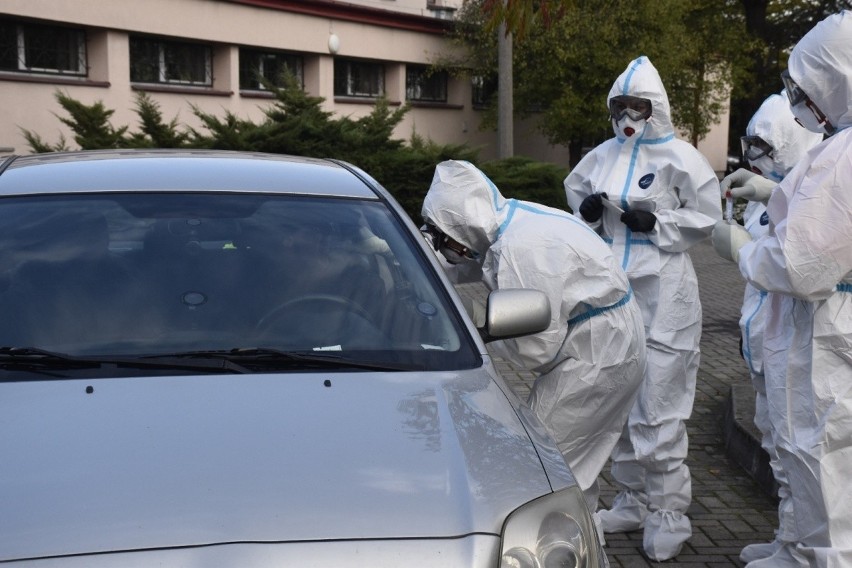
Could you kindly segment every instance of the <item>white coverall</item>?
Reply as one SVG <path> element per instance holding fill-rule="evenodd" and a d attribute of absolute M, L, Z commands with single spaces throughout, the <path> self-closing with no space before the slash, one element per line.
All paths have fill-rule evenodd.
<path fill-rule="evenodd" d="M 762 434 L 761 445 L 770 457 L 770 465 L 778 486 L 779 506 L 778 511 L 779 525 L 774 543 L 749 545 L 739 557 L 746 562 L 771 555 L 785 543 L 797 542 L 789 484 L 776 449 L 777 429 L 786 423 L 787 410 L 783 375 L 764 374 L 763 349 L 765 323 L 770 302 L 769 293 L 746 283 L 740 321 L 740 327 L 743 340 L 743 353 L 755 391 L 755 424 Z M 754 171 L 775 182 L 781 181 L 806 152 L 822 140 L 822 136 L 804 129 L 794 119 L 786 93 L 769 95 L 750 120 L 745 133 L 749 136 L 758 136 L 772 147 L 772 154 L 748 161 Z M 769 233 L 769 219 L 765 204 L 759 201 L 751 201 L 743 214 L 744 225 L 754 241 Z M 784 305 L 783 299 L 776 306 Z"/>
<path fill-rule="evenodd" d="M 852 127 L 852 12 L 845 11 L 822 20 L 794 47 L 787 64 L 790 75 L 837 129 L 835 134 L 809 151 L 774 190 L 767 206 L 771 234 L 746 244 L 739 251 L 739 268 L 750 283 L 772 293 L 773 303 L 764 341 L 765 374 L 784 377 L 788 414 L 776 442 L 791 487 L 799 542 L 795 550 L 751 564 L 770 566 L 809 566 L 831 567 L 852 566 L 852 358 Z"/>
<path fill-rule="evenodd" d="M 691 524 L 685 513 L 691 501 L 691 481 L 688 468 L 684 463 L 688 445 L 685 422 L 692 412 L 698 366 L 702 316 L 696 275 L 686 250 L 709 236 L 716 221 L 721 219 L 720 187 L 716 175 L 706 159 L 693 146 L 675 137 L 667 95 L 657 70 L 645 56 L 632 61 L 612 86 L 607 100 L 622 94 L 650 99 L 653 113 L 647 121 L 631 122 L 632 136 L 622 123 L 613 121 L 616 137 L 604 142 L 585 156 L 564 181 L 568 204 L 577 213 L 586 195 L 607 192 L 602 219 L 590 224 L 611 246 L 626 272 L 643 315 L 648 359 L 646 374 L 626 428 L 613 454 L 612 475 L 622 489 L 614 501 L 612 510 L 599 512 L 605 531 L 614 532 L 644 528 L 643 547 L 652 560 L 665 560 L 676 556 L 691 533 Z M 634 232 L 620 220 L 622 210 L 650 211 L 656 218 L 656 224 L 650 232 Z"/>
<path fill-rule="evenodd" d="M 592 512 L 596 510 L 598 495 L 597 479 L 619 436 L 634 401 L 645 367 L 644 336 L 641 317 L 626 276 L 608 246 L 590 229 L 567 212 L 533 203 L 504 198 L 488 177 L 468 162 L 446 161 L 439 164 L 421 210 L 425 221 L 479 254 L 483 281 L 489 289 L 530 288 L 541 290 L 548 296 L 552 310 L 550 327 L 541 333 L 493 343 L 493 349 L 501 356 L 538 374 L 530 396 L 530 405 L 552 435 L 573 472 Z"/>

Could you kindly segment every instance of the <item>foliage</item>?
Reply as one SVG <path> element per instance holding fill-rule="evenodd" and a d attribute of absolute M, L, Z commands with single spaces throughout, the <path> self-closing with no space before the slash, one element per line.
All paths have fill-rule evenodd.
<path fill-rule="evenodd" d="M 31 131 L 22 128 L 21 131 L 30 146 L 35 153 L 39 153 L 59 151 L 68 151 L 69 149 L 66 138 L 62 133 L 60 136 L 60 140 L 57 144 L 53 145 L 45 141 L 37 134 Z"/>
<path fill-rule="evenodd" d="M 787 67 L 787 60 L 790 51 L 797 41 L 820 21 L 829 15 L 852 7 L 850 0 L 764 0 L 757 2 L 750 0 L 740 0 L 737 12 L 744 21 L 745 30 L 738 46 L 744 58 L 732 77 L 731 116 L 729 135 L 729 148 L 739 155 L 739 137 L 744 135 L 749 120 L 766 98 L 770 95 L 781 91 L 780 73 Z"/>
<path fill-rule="evenodd" d="M 433 142 L 414 134 L 407 145 L 394 152 L 377 154 L 369 160 L 358 164 L 392 193 L 415 222 L 419 222 L 421 218 L 420 213 L 423 201 L 431 183 L 436 165 L 443 161 L 452 159 L 476 162 L 478 150 L 464 145 L 446 145 Z"/>
<path fill-rule="evenodd" d="M 569 211 L 564 190 L 563 181 L 569 172 L 567 168 L 548 163 L 537 162 L 527 157 L 515 156 L 515 157 L 482 163 L 479 167 L 494 183 L 505 197 L 534 202 Z"/>
<path fill-rule="evenodd" d="M 124 147 L 124 135 L 129 127 L 125 126 L 116 129 L 108 122 L 114 111 L 106 109 L 101 101 L 88 105 L 74 99 L 69 95 L 57 90 L 54 96 L 60 105 L 70 116 L 66 117 L 57 116 L 61 122 L 68 126 L 74 133 L 74 141 L 83 149 L 111 149 Z M 23 134 L 33 149 L 38 152 L 68 150 L 66 141 L 63 136 L 59 143 L 54 146 L 44 142 L 39 135 L 28 130 L 22 129 Z"/>
<path fill-rule="evenodd" d="M 478 150 L 465 145 L 439 144 L 414 135 L 409 142 L 393 138 L 393 132 L 410 108 L 404 105 L 394 110 L 386 100 L 378 100 L 371 113 L 360 118 L 337 117 L 321 108 L 324 99 L 307 95 L 294 81 L 288 80 L 282 88 L 267 85 L 275 100 L 265 111 L 265 118 L 257 124 L 226 111 L 220 116 L 206 112 L 197 106 L 190 107 L 202 126 L 195 128 L 182 127 L 175 118 L 165 123 L 158 104 L 144 93 L 138 94 L 134 110 L 139 117 L 140 131 L 127 134 L 128 127 L 115 128 L 108 122 L 114 111 L 105 108 L 101 102 L 86 105 L 62 93 L 56 93 L 57 100 L 69 116 L 58 118 L 75 132 L 75 142 L 83 149 L 124 148 L 177 148 L 182 147 L 262 152 L 341 159 L 364 169 L 394 195 L 413 218 L 419 219 L 421 205 L 437 163 L 447 159 L 476 160 Z M 34 152 L 69 150 L 64 137 L 54 146 L 44 142 L 38 134 L 22 129 Z"/>
<path fill-rule="evenodd" d="M 573 163 L 577 161 L 583 147 L 592 146 L 613 135 L 606 107 L 606 97 L 613 82 L 631 60 L 641 55 L 648 56 L 660 72 L 671 102 L 673 123 L 688 134 L 694 144 L 703 138 L 724 109 L 731 72 L 739 55 L 735 45 L 742 21 L 726 16 L 735 0 L 609 0 L 591 3 L 577 0 L 529 1 L 509 1 L 504 5 L 487 0 L 468 0 L 460 14 L 461 23 L 455 34 L 456 41 L 469 47 L 467 61 L 453 61 L 456 66 L 466 65 L 480 73 L 497 73 L 493 44 L 495 18 L 502 14 L 510 28 L 522 32 L 514 45 L 514 96 L 516 113 L 521 116 L 534 116 L 541 132 L 553 143 L 569 145 Z M 487 124 L 493 125 L 496 117 L 492 111 Z"/>
<path fill-rule="evenodd" d="M 179 131 L 179 125 L 176 116 L 168 123 L 163 122 L 163 118 L 158 104 L 146 93 L 140 92 L 136 94 L 135 111 L 139 118 L 141 132 L 132 134 L 127 138 L 124 145 L 137 148 L 175 148 L 183 146 L 188 142 L 189 133 Z"/>

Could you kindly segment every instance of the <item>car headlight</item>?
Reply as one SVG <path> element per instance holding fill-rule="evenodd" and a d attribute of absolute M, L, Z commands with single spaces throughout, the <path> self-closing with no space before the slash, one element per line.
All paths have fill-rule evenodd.
<path fill-rule="evenodd" d="M 526 504 L 513 512 L 508 518 L 503 529 L 500 568 L 598 568 L 606 565 L 592 519 L 579 488 L 574 486 L 543 497 Z"/>

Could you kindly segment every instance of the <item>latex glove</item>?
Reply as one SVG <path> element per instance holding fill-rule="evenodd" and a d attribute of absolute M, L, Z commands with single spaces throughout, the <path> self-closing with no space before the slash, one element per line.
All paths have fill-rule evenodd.
<path fill-rule="evenodd" d="M 745 228 L 737 224 L 732 224 L 725 221 L 718 221 L 715 225 L 711 237 L 713 245 L 716 251 L 721 257 L 734 262 L 738 262 L 740 249 L 746 244 L 752 240 L 751 236 Z"/>
<path fill-rule="evenodd" d="M 584 219 L 589 222 L 596 222 L 602 217 L 604 207 L 602 200 L 608 198 L 607 193 L 603 192 L 589 195 L 582 202 L 579 207 L 579 212 Z"/>
<path fill-rule="evenodd" d="M 743 198 L 750 201 L 758 201 L 766 204 L 771 196 L 772 190 L 776 187 L 777 183 L 751 171 L 741 168 L 724 178 L 720 183 L 723 198 L 728 197 L 728 191 L 730 191 L 730 196 L 734 198 Z"/>
<path fill-rule="evenodd" d="M 620 220 L 634 232 L 649 232 L 653 230 L 657 220 L 656 216 L 650 212 L 638 210 L 633 210 L 625 212 L 621 215 Z"/>

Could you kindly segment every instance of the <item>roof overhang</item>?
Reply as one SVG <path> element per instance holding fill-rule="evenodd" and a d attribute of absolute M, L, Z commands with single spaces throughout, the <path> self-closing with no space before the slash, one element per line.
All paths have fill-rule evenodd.
<path fill-rule="evenodd" d="M 347 21 L 430 34 L 445 34 L 452 26 L 452 21 L 439 18 L 416 15 L 376 8 L 371 8 L 334 0 L 312 0 L 308 2 L 301 0 L 229 0 L 236 3 L 257 7 Z"/>

